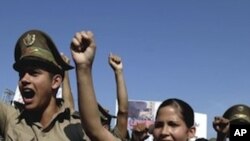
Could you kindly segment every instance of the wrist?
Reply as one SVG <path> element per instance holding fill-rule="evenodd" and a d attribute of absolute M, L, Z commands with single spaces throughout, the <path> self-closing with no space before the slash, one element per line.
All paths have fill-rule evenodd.
<path fill-rule="evenodd" d="M 114 73 L 117 74 L 122 74 L 123 72 L 123 70 L 122 69 L 121 69 L 114 70 Z"/>
<path fill-rule="evenodd" d="M 91 69 L 92 68 L 92 64 L 81 63 L 79 64 L 76 63 L 75 65 L 76 69 Z"/>

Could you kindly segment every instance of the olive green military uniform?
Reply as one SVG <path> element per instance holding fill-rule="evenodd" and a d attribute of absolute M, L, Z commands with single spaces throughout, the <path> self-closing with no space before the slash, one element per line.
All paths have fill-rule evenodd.
<path fill-rule="evenodd" d="M 21 111 L 19 110 L 21 109 L 15 109 L 13 106 L 0 102 L 0 112 L 1 110 L 0 119 L 0 130 L 6 141 L 85 141 L 89 140 L 86 135 L 83 129 L 82 128 L 79 117 L 77 115 L 71 114 L 69 108 L 65 108 L 64 106 L 61 106 L 59 112 L 54 114 L 54 118 L 51 121 L 47 126 L 43 128 L 40 123 L 36 122 L 31 122 L 33 121 L 28 119 L 31 117 L 27 117 L 25 110 Z"/>
<path fill-rule="evenodd" d="M 116 116 L 112 115 L 107 112 L 107 110 L 106 110 L 99 104 L 98 103 L 98 108 L 100 116 L 101 121 L 103 125 L 107 125 L 110 126 L 112 118 L 116 118 Z M 116 138 L 117 136 L 117 140 L 124 141 L 128 141 L 130 137 L 129 138 L 129 134 L 128 133 L 126 138 L 125 138 L 121 136 L 120 131 L 117 127 L 116 125 L 114 128 L 109 131 L 112 133 Z"/>
<path fill-rule="evenodd" d="M 55 113 L 51 113 L 53 116 L 46 126 L 42 126 L 39 122 L 33 120 L 33 116 L 24 108 L 16 107 L 0 102 L 0 133 L 6 141 L 68 141 L 89 140 L 86 135 L 81 125 L 81 122 L 79 116 L 76 116 L 70 112 L 69 108 L 64 107 L 62 102 L 56 106 L 60 109 Z M 73 68 L 63 60 L 60 54 L 52 40 L 48 35 L 41 31 L 37 30 L 30 30 L 21 35 L 16 44 L 15 49 L 15 62 L 12 67 L 18 72 L 22 71 L 25 67 L 34 66 L 45 70 L 51 73 L 60 74 L 63 79 L 64 72 Z"/>

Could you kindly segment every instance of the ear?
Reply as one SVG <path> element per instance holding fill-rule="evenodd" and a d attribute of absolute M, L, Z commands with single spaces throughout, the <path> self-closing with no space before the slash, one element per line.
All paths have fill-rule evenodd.
<path fill-rule="evenodd" d="M 189 139 L 195 137 L 196 129 L 195 125 L 194 127 L 193 125 L 190 129 L 189 127 L 188 136 Z"/>
<path fill-rule="evenodd" d="M 62 82 L 62 78 L 63 79 L 61 75 L 57 74 L 55 74 L 52 79 L 52 89 L 55 89 L 59 88 Z"/>

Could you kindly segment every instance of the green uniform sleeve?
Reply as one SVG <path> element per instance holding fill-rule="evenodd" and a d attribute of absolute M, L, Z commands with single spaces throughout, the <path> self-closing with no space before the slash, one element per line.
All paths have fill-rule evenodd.
<path fill-rule="evenodd" d="M 15 112 L 14 106 L 13 108 L 10 104 L 7 104 L 2 101 L 0 101 L 0 134 L 4 136 L 5 133 L 4 133 L 6 130 L 8 124 L 8 120 L 13 112 Z"/>

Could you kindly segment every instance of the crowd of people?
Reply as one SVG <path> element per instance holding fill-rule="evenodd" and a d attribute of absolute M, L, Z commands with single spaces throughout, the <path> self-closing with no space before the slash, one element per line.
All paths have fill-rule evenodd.
<path fill-rule="evenodd" d="M 70 59 L 59 51 L 52 39 L 44 32 L 40 30 L 29 30 L 21 35 L 16 44 L 14 53 L 15 57 L 15 61 L 13 67 L 19 75 L 18 85 L 24 103 L 15 103 L 15 107 L 0 101 L 0 134 L 5 141 L 74 141 L 81 140 L 86 141 L 90 140 L 95 141 L 145 141 L 151 133 L 154 141 L 161 141 L 165 140 L 172 141 L 188 141 L 195 138 L 196 130 L 194 119 L 194 111 L 192 107 L 183 100 L 176 98 L 164 99 L 157 110 L 154 124 L 150 125 L 139 123 L 134 126 L 131 135 L 128 131 L 127 123 L 128 121 L 128 96 L 123 69 L 124 69 L 123 62 L 120 56 L 112 53 L 108 55 L 108 62 L 114 74 L 116 85 L 116 93 L 118 104 L 118 110 L 117 115 L 112 115 L 97 101 L 95 93 L 92 72 L 92 68 L 96 52 L 96 45 L 94 35 L 91 31 L 82 31 L 75 33 L 72 39 L 69 50 L 71 53 L 73 61 L 75 65 L 74 67 L 70 65 Z M 232 106 L 221 116 L 216 116 L 212 124 L 217 134 L 216 141 L 225 141 L 229 135 L 230 125 L 235 124 L 250 124 L 250 108 L 246 105 L 241 104 Z M 76 110 L 71 89 L 68 71 L 75 69 L 77 85 L 78 112 Z M 62 99 L 58 99 L 56 95 L 60 86 L 62 86 Z M 115 126 L 111 128 L 111 119 L 116 118 Z M 208 139 L 201 138 L 197 138 L 196 141 L 208 141 Z"/>

